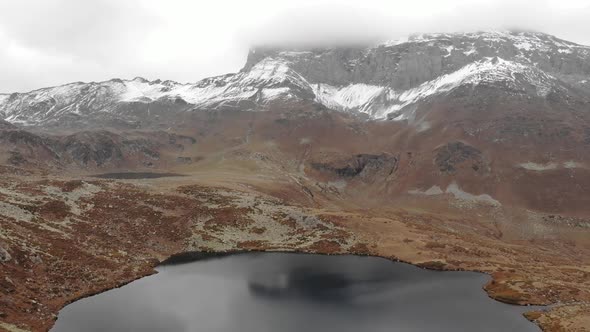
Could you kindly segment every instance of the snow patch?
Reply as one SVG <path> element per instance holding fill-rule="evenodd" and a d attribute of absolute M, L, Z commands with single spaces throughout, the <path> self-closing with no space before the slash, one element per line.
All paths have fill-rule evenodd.
<path fill-rule="evenodd" d="M 291 70 L 286 62 L 271 58 L 265 58 L 259 62 L 247 72 L 242 75 L 239 80 L 243 84 L 275 83 L 279 83 L 283 82 Z"/>
<path fill-rule="evenodd" d="M 581 168 L 585 168 L 585 165 L 582 163 L 581 163 L 574 161 L 567 161 L 563 163 L 563 167 L 568 169 Z"/>
<path fill-rule="evenodd" d="M 555 170 L 561 168 L 571 169 L 580 168 L 585 168 L 584 164 L 576 161 L 570 160 L 571 161 L 566 161 L 562 163 L 550 162 L 551 163 L 541 164 L 532 162 L 522 163 L 517 166 L 529 170 L 536 171 L 540 172 L 545 171 Z"/>
<path fill-rule="evenodd" d="M 493 206 L 499 206 L 502 204 L 493 198 L 488 194 L 474 195 L 461 190 L 457 183 L 453 182 L 447 188 L 445 192 L 448 194 L 451 194 L 458 200 L 474 203 L 480 203 L 489 204 Z"/>
<path fill-rule="evenodd" d="M 304 55 L 309 55 L 313 53 L 309 51 L 283 51 L 279 53 L 280 56 L 293 57 L 298 57 Z"/>
<path fill-rule="evenodd" d="M 558 164 L 553 162 L 551 163 L 544 164 L 540 164 L 532 162 L 526 162 L 528 163 L 523 163 L 519 164 L 520 167 L 528 170 L 539 171 L 544 171 L 557 169 L 559 165 Z"/>
<path fill-rule="evenodd" d="M 440 187 L 435 185 L 424 191 L 417 189 L 409 190 L 408 193 L 413 195 L 417 195 L 434 196 L 445 194 L 449 194 L 453 195 L 455 199 L 466 202 L 473 203 L 479 203 L 488 204 L 494 206 L 499 206 L 502 204 L 487 194 L 476 195 L 463 191 L 458 185 L 454 182 L 449 185 L 444 192 Z"/>
<path fill-rule="evenodd" d="M 392 40 L 390 40 L 385 42 L 380 45 L 386 47 L 391 47 L 407 43 L 410 41 L 410 36 L 406 36 L 398 39 Z"/>
<path fill-rule="evenodd" d="M 387 89 L 386 87 L 377 86 L 362 84 L 352 84 L 345 87 L 339 88 L 324 84 L 316 84 L 314 89 L 316 100 L 328 107 L 335 109 L 339 109 L 348 110 L 360 107 L 366 104 Z"/>
<path fill-rule="evenodd" d="M 471 42 L 471 46 L 476 42 L 485 42 L 490 46 L 494 47 L 499 44 L 513 44 L 518 50 L 527 52 L 536 51 L 545 53 L 552 52 L 557 48 L 563 53 L 571 53 L 573 49 L 584 50 L 588 49 L 588 47 L 565 41 L 541 33 L 523 32 L 516 32 L 508 30 L 486 30 L 482 31 L 461 33 L 435 33 L 414 35 L 396 40 L 385 42 L 382 46 L 394 46 L 406 43 L 422 43 L 426 42 L 433 44 L 442 40 L 449 40 L 452 38 L 457 38 Z M 472 48 L 462 52 L 468 56 L 475 53 L 476 49 Z"/>
<path fill-rule="evenodd" d="M 264 99 L 275 99 L 282 96 L 289 95 L 290 93 L 290 89 L 286 87 L 285 87 L 280 88 L 264 89 L 262 91 L 262 95 Z"/>
<path fill-rule="evenodd" d="M 452 53 L 452 51 L 456 48 L 452 45 L 449 46 L 445 48 L 445 49 L 447 53 L 447 54 L 442 57 L 449 57 Z"/>
<path fill-rule="evenodd" d="M 198 109 L 253 98 L 263 102 L 275 99 L 297 98 L 298 92 L 303 92 L 307 95 L 315 94 L 315 100 L 332 109 L 364 113 L 373 119 L 415 120 L 415 104 L 431 96 L 446 93 L 462 85 L 473 85 L 503 82 L 513 91 L 524 91 L 529 86 L 536 87 L 537 96 L 546 97 L 553 88 L 559 88 L 555 78 L 528 64 L 522 64 L 530 60 L 527 52 L 516 52 L 516 61 L 510 61 L 499 58 L 485 58 L 471 63 L 454 72 L 445 74 L 411 89 L 397 90 L 384 86 L 357 83 L 344 86 L 335 86 L 315 82 L 311 84 L 291 67 L 292 62 L 314 56 L 321 57 L 314 52 L 284 51 L 275 56 L 264 58 L 247 71 L 205 79 L 194 84 L 185 84 L 168 81 L 149 81 L 139 78 L 132 80 L 114 80 L 98 83 L 75 83 L 33 91 L 18 95 L 15 101 L 8 102 L 10 95 L 0 94 L 0 113 L 3 118 L 14 123 L 37 123 L 69 113 L 100 112 L 111 112 L 116 102 L 152 102 L 163 98 L 168 99 L 181 98 Z M 430 34 L 415 35 L 385 43 L 380 46 L 394 46 L 411 42 L 439 45 L 443 57 L 462 52 L 468 57 L 478 52 L 475 46 L 485 43 L 490 47 L 504 47 L 508 44 L 515 45 L 517 50 L 548 52 L 547 56 L 555 52 L 566 53 L 588 54 L 590 48 L 563 41 L 543 34 L 505 31 L 486 31 L 474 33 Z M 350 59 L 347 65 L 354 67 L 360 58 Z M 418 130 L 426 130 L 429 124 L 415 124 Z M 451 38 L 460 38 L 461 44 Z M 580 84 L 586 84 L 589 80 L 582 80 Z M 371 52 L 373 48 L 367 48 L 366 52 Z"/>
<path fill-rule="evenodd" d="M 158 83 L 137 80 L 124 82 L 126 88 L 119 99 L 125 101 L 148 102 L 164 98 L 181 98 L 187 102 L 202 107 L 217 103 L 242 100 L 252 98 L 258 93 L 265 100 L 293 97 L 290 87 L 279 86 L 287 81 L 303 88 L 309 88 L 309 84 L 288 66 L 289 62 L 281 59 L 265 58 L 248 71 L 236 74 L 206 79 L 195 84 L 181 84 L 172 82 Z M 290 53 L 288 55 L 295 55 Z"/>
<path fill-rule="evenodd" d="M 522 74 L 525 80 L 537 87 L 537 94 L 544 97 L 551 89 L 551 85 L 547 82 L 551 77 L 522 64 L 498 58 L 486 58 L 467 65 L 454 72 L 439 77 L 431 81 L 426 82 L 417 87 L 403 91 L 396 91 L 388 87 L 363 84 L 353 84 L 343 87 L 336 87 L 324 84 L 315 84 L 314 91 L 317 101 L 332 109 L 348 111 L 356 111 L 367 114 L 374 119 L 385 119 L 389 117 L 397 121 L 412 119 L 413 115 L 412 110 L 399 112 L 408 106 L 414 104 L 431 96 L 448 92 L 462 85 L 474 85 L 497 82 L 507 82 L 514 89 L 523 89 L 517 81 L 516 73 Z"/>
<path fill-rule="evenodd" d="M 528 41 L 524 41 L 524 42 L 515 43 L 515 47 L 519 49 L 529 51 L 532 49 L 533 49 L 533 45 L 529 42 Z"/>
<path fill-rule="evenodd" d="M 467 51 L 462 52 L 465 54 L 463 55 L 469 56 L 478 52 L 477 51 L 475 48 L 472 48 Z"/>
<path fill-rule="evenodd" d="M 414 195 L 424 195 L 428 196 L 441 195 L 444 193 L 440 187 L 435 185 L 424 191 L 418 189 L 414 189 L 407 192 Z"/>

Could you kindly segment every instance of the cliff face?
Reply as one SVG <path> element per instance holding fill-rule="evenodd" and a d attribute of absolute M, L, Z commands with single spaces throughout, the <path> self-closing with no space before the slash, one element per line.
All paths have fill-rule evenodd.
<path fill-rule="evenodd" d="M 140 79 L 72 84 L 0 96 L 0 139 L 0 270 L 9 278 L 0 279 L 0 331 L 15 326 L 41 331 L 51 326 L 57 312 L 66 302 L 150 273 L 156 261 L 183 250 L 301 250 L 314 252 L 373 254 L 412 262 L 426 267 L 486 271 L 495 279 L 485 287 L 491 296 L 512 303 L 568 303 L 532 317 L 547 331 L 585 331 L 588 322 L 590 229 L 590 93 L 589 49 L 545 34 L 513 32 L 484 32 L 480 33 L 423 35 L 375 46 L 303 50 L 258 48 L 251 51 L 245 67 L 238 73 L 208 78 L 192 84 Z M 89 176 L 98 173 L 132 171 L 140 178 L 145 172 L 186 175 L 162 179 L 104 180 Z"/>
<path fill-rule="evenodd" d="M 266 57 L 283 57 L 291 60 L 293 68 L 313 83 L 324 83 L 334 85 L 343 85 L 361 83 L 372 85 L 384 85 L 396 90 L 407 90 L 445 74 L 453 72 L 473 62 L 495 57 L 536 67 L 550 74 L 558 76 L 571 84 L 589 88 L 588 82 L 582 82 L 590 73 L 590 48 L 562 40 L 546 34 L 529 32 L 481 32 L 477 33 L 416 35 L 404 40 L 393 41 L 368 48 L 317 49 L 304 51 L 290 51 L 268 48 L 253 49 L 250 53 L 244 70 L 249 70 L 257 63 Z"/>
<path fill-rule="evenodd" d="M 502 90 L 505 95 L 523 95 L 533 98 L 547 99 L 553 92 L 584 102 L 590 99 L 590 48 L 562 40 L 546 34 L 527 32 L 481 32 L 476 33 L 416 35 L 404 40 L 389 42 L 377 46 L 302 50 L 290 50 L 271 48 L 257 48 L 252 50 L 243 69 L 238 73 L 208 78 L 193 84 L 182 84 L 170 81 L 148 81 L 141 78 L 130 80 L 115 79 L 97 83 L 76 83 L 19 94 L 0 95 L 0 116 L 9 121 L 37 126 L 90 126 L 94 123 L 122 127 L 152 126 L 154 122 L 165 123 L 187 111 L 218 110 L 266 110 L 272 105 L 284 105 L 303 102 L 318 103 L 330 109 L 366 115 L 374 119 L 412 120 L 413 111 L 433 97 L 440 96 L 465 87 L 491 86 Z"/>

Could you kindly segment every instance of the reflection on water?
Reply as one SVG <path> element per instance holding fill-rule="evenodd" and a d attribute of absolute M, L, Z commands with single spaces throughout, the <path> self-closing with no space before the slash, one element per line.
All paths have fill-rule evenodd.
<path fill-rule="evenodd" d="M 537 327 L 522 317 L 525 308 L 506 305 L 489 299 L 481 287 L 489 279 L 486 275 L 467 272 L 441 272 L 422 270 L 413 266 L 372 257 L 304 255 L 280 253 L 259 253 L 227 256 L 181 264 L 160 266 L 159 274 L 139 280 L 121 288 L 79 301 L 63 309 L 53 331 L 218 331 L 222 332 L 309 331 L 417 331 L 540 331 Z"/>
<path fill-rule="evenodd" d="M 281 273 L 274 273 L 265 275 L 251 276 L 248 280 L 249 289 L 252 295 L 263 298 L 276 299 L 300 298 L 312 301 L 333 302 L 340 304 L 351 302 L 362 295 L 366 295 L 372 292 L 377 292 L 388 286 L 384 283 L 390 282 L 391 284 L 392 280 L 383 279 L 379 274 L 366 279 L 347 274 L 339 273 L 336 271 L 324 271 L 324 267 L 317 269 L 307 267 L 303 268 L 297 268 Z"/>

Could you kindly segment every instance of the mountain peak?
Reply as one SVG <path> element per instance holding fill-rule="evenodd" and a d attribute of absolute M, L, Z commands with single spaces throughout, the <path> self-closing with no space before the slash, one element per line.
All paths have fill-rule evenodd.
<path fill-rule="evenodd" d="M 148 83 L 150 82 L 146 79 L 142 77 L 136 76 L 138 77 L 133 78 L 132 81 L 143 83 Z"/>
<path fill-rule="evenodd" d="M 26 94 L 0 95 L 0 116 L 8 121 L 38 124 L 68 116 L 83 117 L 128 117 L 126 109 L 156 102 L 182 101 L 173 108 L 198 110 L 203 109 L 231 109 L 252 110 L 263 109 L 270 103 L 277 101 L 284 103 L 292 100 L 318 103 L 335 110 L 368 114 L 373 119 L 407 119 L 413 117 L 411 109 L 434 96 L 444 94 L 463 86 L 485 86 L 503 89 L 512 94 L 524 94 L 534 98 L 546 98 L 551 91 L 567 89 L 573 95 L 581 93 L 590 95 L 590 49 L 540 32 L 508 30 L 489 30 L 476 32 L 416 34 L 405 39 L 370 47 L 300 48 L 257 47 L 250 50 L 246 64 L 240 72 L 204 79 L 193 84 L 183 84 L 171 81 L 149 81 L 139 76 L 131 80 L 114 79 L 110 81 L 94 83 L 76 83 L 33 91 Z"/>
<path fill-rule="evenodd" d="M 561 39 L 549 34 L 542 32 L 530 30 L 516 29 L 489 29 L 472 32 L 435 33 L 429 33 L 413 34 L 405 37 L 383 42 L 380 46 L 390 47 L 408 43 L 425 43 L 440 42 L 456 40 L 467 40 L 472 41 L 477 40 L 487 42 L 492 42 L 516 43 L 531 40 L 535 45 L 545 47 L 549 44 L 561 45 L 572 47 L 581 45 Z"/>

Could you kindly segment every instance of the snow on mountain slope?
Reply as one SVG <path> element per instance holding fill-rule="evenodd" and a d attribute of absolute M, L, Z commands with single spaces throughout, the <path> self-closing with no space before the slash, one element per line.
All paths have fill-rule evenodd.
<path fill-rule="evenodd" d="M 295 98 L 296 95 L 311 95 L 312 93 L 310 85 L 304 78 L 295 71 L 289 67 L 289 62 L 281 59 L 267 58 L 261 61 L 248 71 L 243 71 L 233 75 L 224 76 L 220 79 L 214 79 L 213 83 L 210 79 L 204 80 L 187 89 L 181 96 L 186 101 L 202 108 L 229 101 L 236 101 L 254 98 L 262 99 L 262 102 L 275 99 L 284 98 Z"/>
<path fill-rule="evenodd" d="M 7 121 L 28 124 L 42 123 L 47 120 L 66 114 L 82 115 L 95 112 L 112 113 L 118 103 L 147 103 L 155 101 L 181 99 L 197 108 L 215 107 L 221 104 L 257 98 L 260 102 L 283 98 L 295 98 L 296 94 L 312 95 L 310 85 L 298 74 L 288 67 L 288 63 L 269 58 L 263 60 L 249 71 L 206 79 L 194 84 L 185 84 L 169 81 L 148 81 L 144 79 L 122 80 L 117 79 L 98 83 L 74 83 L 56 87 L 41 89 L 22 94 L 1 95 L 0 104 L 0 112 Z"/>
<path fill-rule="evenodd" d="M 503 53 L 497 55 L 507 58 L 515 57 L 522 61 L 537 65 L 544 64 L 535 60 L 542 54 L 546 56 L 553 53 L 574 55 L 574 57 L 587 58 L 590 54 L 590 47 L 563 40 L 547 34 L 534 32 L 490 30 L 490 31 L 463 33 L 447 33 L 419 34 L 396 40 L 386 42 L 380 45 L 384 47 L 393 47 L 405 44 L 419 44 L 439 47 L 447 57 L 455 53 L 461 53 L 466 56 L 476 57 L 481 56 L 490 56 L 490 52 Z"/>
<path fill-rule="evenodd" d="M 390 89 L 386 87 L 363 84 L 353 84 L 343 87 L 336 87 L 325 84 L 317 84 L 314 89 L 316 100 L 327 107 L 339 110 L 351 110 L 360 109 L 385 92 L 390 91 Z"/>
<path fill-rule="evenodd" d="M 406 107 L 426 99 L 431 96 L 448 92 L 462 85 L 478 85 L 504 83 L 503 87 L 508 88 L 516 92 L 524 92 L 527 84 L 535 88 L 538 96 L 545 97 L 553 88 L 557 89 L 558 85 L 555 78 L 535 68 L 496 57 L 474 62 L 454 72 L 439 77 L 431 81 L 426 82 L 417 87 L 403 91 L 397 91 L 388 87 L 359 84 L 354 84 L 339 88 L 333 86 L 318 84 L 315 90 L 317 101 L 334 109 L 346 111 L 356 111 L 368 114 L 375 119 L 383 119 L 390 118 L 396 120 L 404 120 L 410 118 L 411 112 L 405 113 L 400 111 Z"/>
<path fill-rule="evenodd" d="M 187 106 L 182 110 L 221 109 L 264 109 L 269 102 L 296 100 L 316 101 L 334 110 L 363 113 L 374 119 L 408 119 L 412 117 L 411 107 L 435 95 L 446 93 L 461 86 L 489 85 L 504 89 L 509 93 L 529 94 L 544 99 L 550 92 L 574 87 L 590 95 L 590 48 L 539 33 L 490 31 L 474 33 L 416 35 L 400 41 L 390 42 L 367 48 L 346 48 L 302 50 L 287 50 L 265 49 L 251 51 L 244 69 L 237 73 L 208 78 L 192 84 L 186 84 L 169 81 L 150 81 L 140 78 L 125 80 L 116 79 L 97 83 L 75 83 L 23 93 L 0 95 L 0 117 L 9 121 L 36 125 L 58 121 L 62 117 L 71 116 L 96 118 L 102 116 L 141 119 L 139 113 L 132 114 L 122 105 L 184 102 Z"/>
<path fill-rule="evenodd" d="M 151 82 L 143 80 L 124 81 L 126 88 L 120 96 L 120 101 L 151 101 L 166 98 L 181 98 L 194 105 L 205 106 L 219 102 L 252 98 L 261 90 L 262 94 L 269 98 L 276 98 L 281 95 L 290 93 L 287 85 L 292 89 L 310 90 L 309 83 L 288 66 L 288 62 L 269 58 L 261 61 L 249 71 L 206 79 L 195 84 L 182 84 L 168 81 L 163 83 Z"/>
<path fill-rule="evenodd" d="M 464 38 L 472 41 L 493 42 L 491 43 L 509 42 L 519 49 L 532 50 L 549 51 L 555 46 L 568 49 L 577 48 L 582 48 L 587 49 L 590 47 L 581 45 L 575 43 L 560 39 L 554 36 L 539 32 L 527 31 L 503 30 L 482 30 L 484 31 L 459 33 L 431 33 L 411 35 L 397 40 L 388 41 L 381 44 L 385 46 L 394 46 L 411 42 L 437 42 L 443 39 Z"/>

